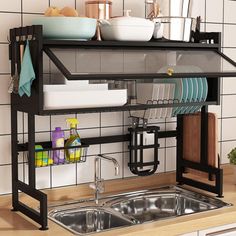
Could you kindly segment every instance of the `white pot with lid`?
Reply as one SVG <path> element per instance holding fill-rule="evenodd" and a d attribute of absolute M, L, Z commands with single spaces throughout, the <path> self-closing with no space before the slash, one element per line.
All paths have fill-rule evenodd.
<path fill-rule="evenodd" d="M 154 29 L 154 22 L 151 21 L 143 18 L 129 16 L 130 10 L 126 10 L 125 12 L 125 16 L 119 17 L 115 17 L 108 20 L 99 20 L 100 24 L 101 34 L 103 40 L 107 40 L 128 41 L 149 41 L 152 37 Z"/>

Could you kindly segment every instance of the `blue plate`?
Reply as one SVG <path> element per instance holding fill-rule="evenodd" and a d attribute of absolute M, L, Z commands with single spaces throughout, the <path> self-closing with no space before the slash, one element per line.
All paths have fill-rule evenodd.
<path fill-rule="evenodd" d="M 198 85 L 198 89 L 197 102 L 201 102 L 203 98 L 203 85 L 202 78 L 197 78 Z M 199 111 L 197 110 L 201 109 L 201 106 L 194 106 L 192 111 L 193 113 Z"/>
<path fill-rule="evenodd" d="M 207 98 L 208 92 L 208 83 L 206 78 L 204 77 L 203 79 L 202 77 L 203 89 L 202 101 L 205 102 Z"/>
<path fill-rule="evenodd" d="M 197 102 L 198 100 L 198 78 L 192 78 L 193 86 L 193 94 L 191 103 L 192 102 Z M 191 106 L 187 111 L 189 113 L 190 113 L 194 112 L 195 108 L 195 106 Z"/>
<path fill-rule="evenodd" d="M 193 79 L 191 78 L 186 78 L 186 79 L 188 83 L 188 91 L 187 102 L 192 102 L 193 96 Z M 183 113 L 189 113 L 190 108 L 191 110 L 191 105 L 190 107 L 184 107 L 183 109 Z"/>

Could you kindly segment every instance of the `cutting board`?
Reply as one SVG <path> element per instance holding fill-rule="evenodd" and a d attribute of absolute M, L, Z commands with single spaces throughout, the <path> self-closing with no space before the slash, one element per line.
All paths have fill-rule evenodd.
<path fill-rule="evenodd" d="M 201 113 L 194 113 L 196 114 L 185 115 L 183 119 L 183 159 L 195 162 L 200 164 L 200 158 L 201 150 L 200 152 L 201 134 Z M 214 167 L 218 167 L 218 137 L 217 133 L 218 127 L 216 114 L 212 113 L 208 113 L 208 165 Z M 204 177 L 208 176 L 208 174 L 203 172 L 191 169 L 187 169 L 188 172 Z"/>

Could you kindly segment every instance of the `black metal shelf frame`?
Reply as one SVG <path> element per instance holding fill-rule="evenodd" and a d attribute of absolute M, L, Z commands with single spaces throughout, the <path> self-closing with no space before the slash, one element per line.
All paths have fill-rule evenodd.
<path fill-rule="evenodd" d="M 11 62 L 11 74 L 15 74 L 15 62 L 19 62 L 19 58 L 15 58 L 15 49 L 19 42 L 30 38 L 30 45 L 33 63 L 36 75 L 36 79 L 32 86 L 32 96 L 29 98 L 25 96 L 21 98 L 15 94 L 11 94 L 11 112 L 12 176 L 12 205 L 14 211 L 19 211 L 26 215 L 41 225 L 42 230 L 47 230 L 47 195 L 36 189 L 35 168 L 35 115 L 53 115 L 71 113 L 106 112 L 111 111 L 142 110 L 153 108 L 176 106 L 203 106 L 201 110 L 201 119 L 202 123 L 201 130 L 201 163 L 196 163 L 184 160 L 182 144 L 183 136 L 183 116 L 178 114 L 177 121 L 177 129 L 170 131 L 160 131 L 156 132 L 156 139 L 175 137 L 177 138 L 177 162 L 176 181 L 180 184 L 185 184 L 209 191 L 215 193 L 220 197 L 222 196 L 223 182 L 223 173 L 222 169 L 209 166 L 207 162 L 207 151 L 208 121 L 206 117 L 208 105 L 216 105 L 220 103 L 220 76 L 236 76 L 236 73 L 221 74 L 217 73 L 207 73 L 204 75 L 208 78 L 209 92 L 207 102 L 150 105 L 146 104 L 128 105 L 120 107 L 112 107 L 73 109 L 66 109 L 44 110 L 43 105 L 43 52 L 47 53 L 54 63 L 61 68 L 61 72 L 70 79 L 88 79 L 89 76 L 71 76 L 61 63 L 50 50 L 52 48 L 83 48 L 94 49 L 98 48 L 127 49 L 139 49 L 152 50 L 156 48 L 173 50 L 178 49 L 213 50 L 220 54 L 220 33 L 201 33 L 195 34 L 195 43 L 169 42 L 161 42 L 157 41 L 145 42 L 103 42 L 91 41 L 87 42 L 58 40 L 45 40 L 42 36 L 42 26 L 26 26 L 28 27 L 15 28 L 10 30 L 10 40 L 9 55 Z M 17 121 L 18 120 L 17 113 L 19 111 L 28 113 L 28 138 L 29 142 L 24 144 L 18 144 Z M 185 168 L 190 168 L 202 171 L 215 176 L 215 185 L 206 184 L 187 178 L 183 176 Z M 131 133 L 124 135 L 87 138 L 82 140 L 85 144 L 89 145 L 120 142 L 130 142 L 131 138 Z M 28 162 L 29 184 L 26 184 L 19 180 L 18 171 L 18 154 L 23 151 L 28 151 Z M 40 209 L 37 211 L 27 206 L 20 201 L 19 196 L 19 190 L 40 202 Z M 140 74 L 118 74 L 112 76 L 112 79 L 140 79 Z M 193 76 L 203 76 L 197 73 L 184 73 L 174 76 L 179 78 Z M 89 79 L 109 79 L 111 75 L 92 75 Z M 42 142 L 38 144 L 50 149 L 51 142 Z M 143 163 L 130 163 L 131 168 L 139 168 Z M 156 74 L 148 74 L 144 78 L 157 78 Z M 170 78 L 165 74 L 159 75 L 164 78 Z M 159 148 L 157 142 L 152 148 Z M 213 41 L 213 45 L 204 41 Z M 236 65 L 231 59 L 231 64 Z M 230 60 L 223 55 L 224 59 Z"/>

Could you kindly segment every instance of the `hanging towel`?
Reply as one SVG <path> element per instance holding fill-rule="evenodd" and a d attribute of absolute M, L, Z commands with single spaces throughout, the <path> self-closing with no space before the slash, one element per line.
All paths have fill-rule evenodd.
<path fill-rule="evenodd" d="M 30 52 L 29 44 L 28 39 L 26 45 L 25 49 L 21 66 L 21 69 L 19 83 L 19 90 L 18 92 L 21 97 L 25 94 L 29 97 L 31 96 L 31 87 L 32 83 L 35 78 L 35 74 L 34 69 L 32 63 Z"/>

